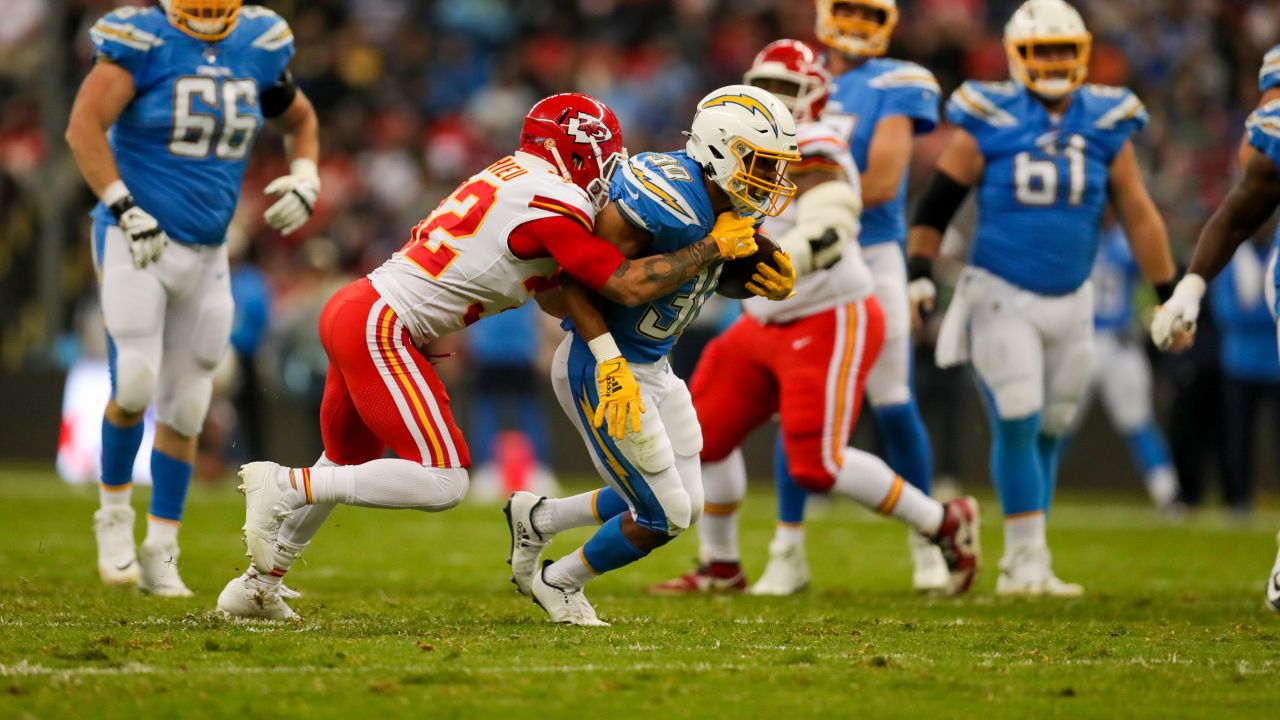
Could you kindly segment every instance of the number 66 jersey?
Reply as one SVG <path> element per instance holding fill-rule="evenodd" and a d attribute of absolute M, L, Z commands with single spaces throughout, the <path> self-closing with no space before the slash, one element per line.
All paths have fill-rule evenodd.
<path fill-rule="evenodd" d="M 170 238 L 187 244 L 216 245 L 224 243 L 226 230 L 235 210 L 248 154 L 263 121 L 258 94 L 278 80 L 294 52 L 293 35 L 287 23 L 272 11 L 258 6 L 245 6 L 233 30 L 218 42 L 208 43 L 189 36 L 170 23 L 161 8 L 122 7 L 102 17 L 90 30 L 97 60 L 114 64 L 131 74 L 135 95 L 110 129 L 109 140 L 121 177 L 141 207 L 154 216 Z M 115 225 L 115 218 L 99 203 L 92 216 L 101 223 Z"/>
<path fill-rule="evenodd" d="M 946 106 L 947 119 L 975 137 L 986 164 L 978 195 L 978 221 L 969 263 L 1020 287 L 1042 295 L 1061 296 L 1076 290 L 1089 278 L 1096 255 L 1111 163 L 1130 137 L 1144 126 L 1148 116 L 1140 100 L 1129 89 L 1087 84 L 1072 94 L 1070 104 L 1061 118 L 1054 118 L 1025 87 L 1010 82 L 988 83 L 969 81 L 953 92 Z"/>

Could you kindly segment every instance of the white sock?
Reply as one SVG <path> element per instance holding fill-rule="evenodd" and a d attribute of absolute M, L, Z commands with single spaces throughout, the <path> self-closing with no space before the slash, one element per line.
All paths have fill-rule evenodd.
<path fill-rule="evenodd" d="M 379 459 L 359 465 L 292 469 L 292 480 L 284 500 L 294 507 L 309 504 L 335 503 L 389 509 L 416 509 L 431 512 L 447 510 L 462 500 L 468 488 L 468 475 L 466 469 L 426 467 L 412 461 L 396 459 Z M 290 497 L 290 492 L 297 492 L 297 497 Z"/>
<path fill-rule="evenodd" d="M 832 490 L 852 498 L 861 504 L 880 513 L 900 519 L 930 537 L 936 534 L 943 520 L 945 512 L 942 504 L 927 496 L 895 474 L 883 460 L 869 453 L 851 448 L 845 448 L 842 458 L 843 463 L 836 476 Z"/>
<path fill-rule="evenodd" d="M 705 501 L 701 518 L 696 525 L 700 544 L 700 561 L 704 564 L 712 562 L 740 562 L 738 523 L 738 510 L 746 494 L 746 475 L 745 462 L 740 450 L 736 449 L 722 461 L 701 465 Z"/>
<path fill-rule="evenodd" d="M 573 528 L 599 526 L 601 522 L 596 510 L 596 501 L 601 489 L 563 498 L 547 498 L 535 508 L 532 517 L 533 526 L 540 535 L 545 538 Z"/>
<path fill-rule="evenodd" d="M 805 538 L 805 526 L 801 524 L 783 523 L 779 522 L 776 526 L 773 542 L 775 542 L 781 547 L 796 545 L 803 545 Z"/>
<path fill-rule="evenodd" d="M 298 509 L 283 522 L 280 529 L 271 573 L 260 576 L 253 574 L 263 583 L 270 586 L 278 586 L 297 558 L 308 545 L 336 505 L 330 503 L 306 505 Z M 322 454 L 312 469 L 337 466 Z"/>
<path fill-rule="evenodd" d="M 580 588 L 596 576 L 588 567 L 583 556 L 583 548 L 561 558 L 543 570 L 543 579 L 549 584 L 564 589 Z"/>
<path fill-rule="evenodd" d="M 1005 556 L 1011 555 L 1014 550 L 1020 547 L 1038 545 L 1043 546 L 1047 545 L 1046 532 L 1046 517 L 1043 512 L 1033 512 L 1006 517 L 1004 522 L 1005 548 Z"/>
<path fill-rule="evenodd" d="M 127 507 L 131 505 L 132 483 L 119 486 L 108 486 L 99 482 L 99 489 L 100 507 L 104 508 L 113 507 Z"/>
<path fill-rule="evenodd" d="M 1145 479 L 1145 483 L 1150 496 L 1157 505 L 1162 507 L 1176 501 L 1179 490 L 1179 484 L 1176 472 L 1172 466 L 1162 466 L 1152 470 Z"/>
<path fill-rule="evenodd" d="M 180 523 L 148 516 L 147 521 L 147 532 L 143 544 L 165 546 L 177 543 L 178 534 Z"/>

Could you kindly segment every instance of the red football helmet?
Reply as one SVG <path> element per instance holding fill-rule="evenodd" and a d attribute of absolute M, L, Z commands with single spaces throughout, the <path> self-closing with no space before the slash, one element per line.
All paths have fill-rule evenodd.
<path fill-rule="evenodd" d="M 823 58 L 809 45 L 801 41 L 789 39 L 773 41 L 761 50 L 744 76 L 744 82 L 767 90 L 780 99 L 791 111 L 797 123 L 817 120 L 826 104 L 830 93 L 831 77 L 825 66 Z"/>
<path fill-rule="evenodd" d="M 598 212 L 608 202 L 610 178 L 615 170 L 628 159 L 620 125 L 612 110 L 598 99 L 580 93 L 562 93 L 547 97 L 535 104 L 524 118 L 520 149 L 550 162 L 557 167 L 563 178 L 587 191 Z"/>

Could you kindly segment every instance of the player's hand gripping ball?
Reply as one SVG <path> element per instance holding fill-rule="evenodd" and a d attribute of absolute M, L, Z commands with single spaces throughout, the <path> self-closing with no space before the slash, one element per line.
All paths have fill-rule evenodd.
<path fill-rule="evenodd" d="M 746 299 L 757 295 L 766 296 L 765 289 L 757 278 L 768 284 L 761 266 L 767 269 L 770 278 L 775 278 L 776 283 L 783 285 L 787 283 L 786 276 L 791 277 L 786 292 L 789 296 L 794 286 L 795 273 L 789 258 L 773 240 L 759 231 L 755 235 L 756 251 L 749 256 L 725 262 L 722 267 L 717 291 L 720 295 L 733 299 Z M 784 259 L 785 267 L 778 264 L 779 255 Z M 761 292 L 751 290 L 752 284 Z"/>

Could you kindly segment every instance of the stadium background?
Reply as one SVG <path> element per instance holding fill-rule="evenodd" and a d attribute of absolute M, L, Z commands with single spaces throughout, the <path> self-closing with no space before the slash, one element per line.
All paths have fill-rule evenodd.
<path fill-rule="evenodd" d="M 290 20 L 298 41 L 292 69 L 321 116 L 323 191 L 316 216 L 302 231 L 286 240 L 261 223 L 262 187 L 284 167 L 279 144 L 268 130 L 253 155 L 234 231 L 241 269 L 261 274 L 272 302 L 269 323 L 252 360 L 250 420 L 258 449 L 283 462 L 311 460 L 319 449 L 314 420 L 324 368 L 313 327 L 321 303 L 344 279 L 366 272 L 402 244 L 406 231 L 459 181 L 514 145 L 523 110 L 545 93 L 573 89 L 599 95 L 619 113 L 631 152 L 679 146 L 695 100 L 709 88 L 735 81 L 764 42 L 780 37 L 812 38 L 812 3 L 802 0 L 444 0 L 283 0 L 266 3 Z M 86 214 L 92 202 L 61 140 L 70 100 L 91 60 L 87 26 L 118 2 L 96 0 L 7 0 L 0 30 L 0 398 L 9 409 L 0 438 L 0 459 L 50 461 L 56 448 L 63 378 L 76 359 L 102 352 Z M 1151 112 L 1151 123 L 1139 139 L 1140 160 L 1167 221 L 1176 256 L 1183 257 L 1231 179 L 1241 123 L 1257 99 L 1255 76 L 1264 51 L 1280 39 L 1280 7 L 1275 3 L 1199 0 L 1077 1 L 1096 40 L 1090 80 L 1133 87 Z M 964 78 L 1003 79 L 1007 71 L 999 33 L 1016 0 L 906 0 L 890 54 L 919 62 L 934 71 L 947 93 Z M 917 364 L 920 395 L 942 472 L 985 487 L 985 429 L 975 395 L 965 374 L 933 371 L 926 336 Z M 1212 332 L 1205 332 L 1198 350 L 1188 357 L 1156 360 L 1158 411 L 1167 428 L 1172 414 L 1190 414 L 1203 436 L 1221 428 L 1212 416 L 1219 378 Z M 1068 458 L 1061 484 L 1139 489 L 1123 448 L 1095 408 Z M 211 415 L 200 471 L 211 476 L 242 456 L 244 429 L 226 398 Z M 587 471 L 586 456 L 547 394 L 557 471 Z M 465 338 L 438 351 L 460 353 L 439 365 L 464 419 L 469 408 Z M 911 171 L 914 194 L 947 137 L 945 128 L 918 141 Z M 716 324 L 713 308 L 684 344 L 685 362 Z M 755 475 L 764 476 L 771 442 L 764 438 L 753 446 Z M 1260 476 L 1269 477 L 1275 463 L 1261 457 Z M 1211 446 L 1207 473 L 1216 474 Z M 1268 455 L 1280 443 L 1261 443 Z M 1258 430 L 1274 435 L 1275 422 Z"/>

